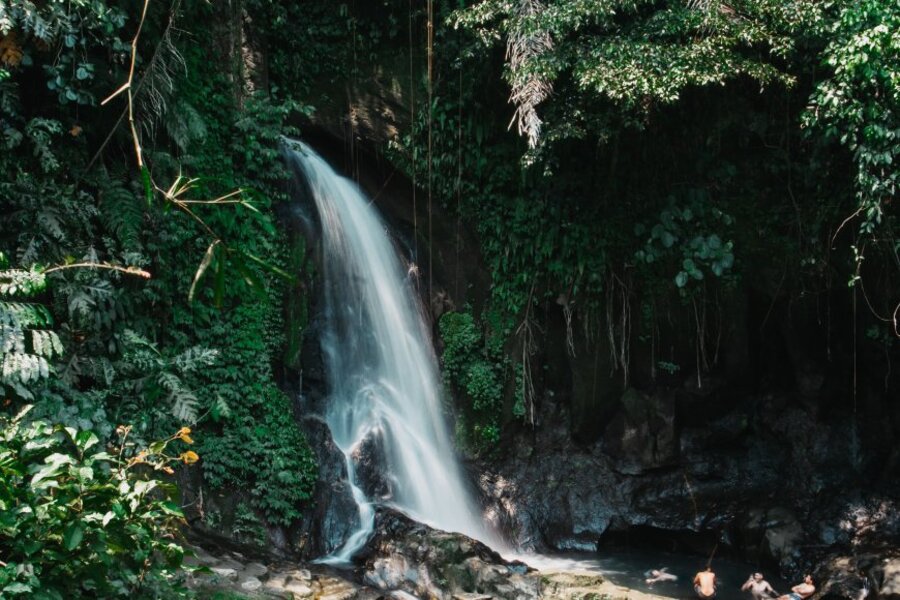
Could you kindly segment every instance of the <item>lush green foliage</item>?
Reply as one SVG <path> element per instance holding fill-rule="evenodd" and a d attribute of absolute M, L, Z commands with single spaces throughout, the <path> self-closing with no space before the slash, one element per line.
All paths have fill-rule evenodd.
<path fill-rule="evenodd" d="M 768 313 L 777 305 L 827 297 L 842 306 L 852 300 L 840 296 L 841 281 L 870 281 L 865 294 L 871 314 L 852 316 L 862 330 L 881 331 L 864 339 L 877 351 L 897 322 L 896 170 L 890 167 L 897 162 L 897 7 L 892 2 L 721 2 L 716 0 L 641 2 L 610 0 L 480 0 L 449 14 L 437 11 L 431 106 L 419 103 L 412 129 L 392 143 L 388 154 L 443 206 L 476 230 L 492 277 L 491 297 L 482 314 L 496 314 L 516 367 L 502 375 L 506 396 L 524 397 L 526 413 L 541 333 L 560 308 L 566 329 L 566 350 L 574 359 L 578 334 L 595 345 L 602 337 L 613 369 L 628 383 L 630 357 L 639 351 L 652 357 L 642 381 L 650 386 L 658 373 L 696 375 L 695 384 L 719 366 L 719 339 L 730 326 L 722 308 L 739 285 L 765 299 Z M 522 137 L 502 133 L 511 116 Z M 501 74 L 512 94 L 495 88 Z M 414 97 L 427 98 L 428 86 L 423 84 Z M 506 53 L 490 51 L 499 42 L 506 43 Z M 517 404 L 505 402 L 507 418 Z M 846 176 L 851 163 L 857 176 Z"/>
<path fill-rule="evenodd" d="M 733 241 L 723 241 L 716 231 L 729 231 L 733 223 L 732 217 L 719 209 L 711 206 L 703 191 L 691 190 L 693 197 L 687 206 L 678 206 L 673 202 L 660 212 L 659 221 L 651 226 L 641 224 L 635 225 L 635 235 L 647 237 L 643 248 L 634 253 L 636 260 L 647 265 L 663 262 L 676 263 L 674 280 L 677 288 L 686 288 L 690 282 L 702 281 L 706 276 L 724 277 L 730 273 L 734 264 Z"/>
<path fill-rule="evenodd" d="M 491 450 L 498 442 L 503 413 L 503 386 L 510 364 L 503 352 L 501 335 L 496 335 L 485 338 L 470 312 L 447 312 L 439 321 L 439 329 L 444 346 L 441 358 L 447 383 L 467 401 L 457 430 L 461 443 L 476 451 Z"/>
<path fill-rule="evenodd" d="M 194 462 L 197 455 L 188 450 L 176 456 L 171 447 L 191 440 L 185 431 L 140 451 L 127 439 L 128 429 L 122 428 L 118 445 L 106 449 L 95 433 L 26 419 L 27 408 L 11 419 L 0 420 L 0 593 L 3 597 L 42 600 L 89 598 L 176 598 L 185 595 L 176 578 L 184 552 L 178 541 L 178 524 L 184 520 L 173 485 L 153 478 L 154 473 L 173 470 L 167 465 L 177 461 Z"/>
<path fill-rule="evenodd" d="M 62 353 L 62 346 L 57 334 L 47 327 L 53 322 L 49 312 L 43 305 L 26 300 L 46 289 L 46 278 L 40 271 L 10 270 L 4 254 L 0 253 L 0 351 L 2 358 L 0 365 L 0 385 L 5 394 L 16 394 L 23 398 L 30 399 L 34 396 L 29 389 L 29 385 L 49 376 L 49 360 Z"/>
<path fill-rule="evenodd" d="M 29 402 L 61 447 L 72 448 L 61 426 L 94 433 L 103 447 L 119 423 L 132 423 L 131 440 L 146 445 L 186 423 L 200 430 L 203 484 L 237 496 L 236 534 L 261 544 L 263 523 L 288 525 L 300 518 L 316 474 L 312 452 L 294 424 L 292 401 L 275 385 L 282 366 L 297 369 L 307 312 L 301 286 L 288 279 L 310 267 L 302 240 L 286 239 L 273 220 L 285 177 L 277 142 L 316 101 L 338 122 L 373 81 L 411 104 L 409 123 L 386 153 L 435 202 L 476 233 L 492 279 L 490 298 L 453 298 L 476 308 L 446 314 L 439 323 L 447 381 L 462 400 L 460 439 L 474 452 L 496 449 L 503 424 L 532 419 L 545 330 L 565 335 L 552 351 L 574 361 L 603 343 L 617 377 L 629 384 L 631 355 L 644 351 L 651 357 L 644 383 L 656 385 L 657 372 L 698 381 L 717 368 L 718 341 L 732 316 L 722 314 L 723 297 L 746 285 L 768 316 L 776 305 L 825 300 L 828 317 L 852 300 L 836 293 L 848 279 L 876 317 L 851 317 L 861 342 L 888 353 L 897 325 L 896 163 L 900 152 L 900 14 L 896 2 L 833 0 L 485 0 L 437 5 L 431 38 L 421 5 L 245 0 L 232 11 L 201 1 L 151 2 L 134 47 L 135 72 L 127 91 L 100 105 L 128 79 L 140 1 L 0 2 L 0 207 L 6 219 L 0 238 L 0 343 L 3 353 L 0 386 L 13 409 Z M 143 153 L 141 170 L 135 164 L 135 141 Z M 523 137 L 506 131 L 511 116 Z M 265 68 L 248 68 L 260 52 Z M 133 132 L 125 96 L 133 100 Z"/>
<path fill-rule="evenodd" d="M 484 0 L 456 14 L 455 23 L 474 30 L 484 42 L 491 43 L 503 35 L 508 40 L 511 62 L 507 77 L 514 89 L 541 81 L 548 85 L 563 84 L 571 93 L 552 116 L 546 136 L 551 139 L 609 134 L 609 120 L 596 118 L 590 104 L 604 99 L 621 112 L 626 122 L 637 124 L 653 108 L 679 100 L 687 87 L 721 84 L 745 75 L 764 86 L 776 83 L 790 84 L 794 78 L 783 67 L 798 42 L 798 34 L 820 17 L 819 2 L 777 0 L 724 2 L 713 0 L 654 2 L 643 0 L 551 0 L 547 2 L 508 2 L 500 0 Z M 536 46 L 533 41 L 546 35 L 548 42 Z"/>
<path fill-rule="evenodd" d="M 223 46 L 233 24 L 213 6 L 200 2 L 150 3 L 135 46 L 135 77 L 130 90 L 136 129 L 130 131 L 125 94 L 100 107 L 100 102 L 127 80 L 132 38 L 141 20 L 140 6 L 126 0 L 29 3 L 0 1 L 0 129 L 4 150 L 0 155 L 0 204 L 8 220 L 0 236 L 0 251 L 10 258 L 0 277 L 0 345 L 3 349 L 2 390 L 14 408 L 29 400 L 35 407 L 32 414 L 53 424 L 92 432 L 101 440 L 110 439 L 118 423 L 132 423 L 131 439 L 146 445 L 185 423 L 200 429 L 208 454 L 201 463 L 205 484 L 245 496 L 246 505 L 268 522 L 287 524 L 299 518 L 317 472 L 311 451 L 293 420 L 290 400 L 277 389 L 274 370 L 284 346 L 281 297 L 291 277 L 278 266 L 287 264 L 288 246 L 273 224 L 274 204 L 280 200 L 285 174 L 278 151 L 279 136 L 297 132 L 287 120 L 309 109 L 290 98 L 234 85 L 245 76 L 232 63 L 234 49 Z M 136 141 L 142 150 L 144 169 L 134 167 Z M 41 304 L 28 298 L 39 292 Z"/>
<path fill-rule="evenodd" d="M 900 7 L 895 3 L 870 0 L 860 2 L 829 3 L 830 7 L 838 12 L 837 18 L 824 26 L 828 42 L 823 57 L 832 74 L 818 84 L 811 97 L 811 105 L 806 115 L 807 124 L 823 129 L 827 136 L 838 140 L 852 152 L 856 168 L 856 184 L 862 218 L 859 230 L 870 235 L 885 218 L 885 205 L 896 196 L 899 181 L 895 163 L 900 153 Z"/>

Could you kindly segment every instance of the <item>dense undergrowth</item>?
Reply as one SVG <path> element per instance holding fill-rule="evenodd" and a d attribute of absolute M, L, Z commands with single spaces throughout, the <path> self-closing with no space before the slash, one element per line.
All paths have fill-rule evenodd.
<path fill-rule="evenodd" d="M 14 415 L 27 403 L 34 408 L 6 431 L 3 468 L 31 481 L 30 488 L 4 476 L 0 595 L 35 597 L 161 597 L 180 563 L 177 522 L 181 519 L 181 498 L 172 485 L 172 467 L 157 468 L 155 484 L 134 470 L 117 467 L 124 457 L 103 454 L 121 426 L 129 427 L 129 443 L 161 452 L 153 442 L 186 425 L 195 430 L 202 486 L 239 495 L 259 523 L 287 525 L 296 521 L 312 489 L 317 469 L 310 448 L 294 422 L 292 404 L 274 381 L 285 340 L 281 299 L 292 275 L 282 271 L 291 249 L 272 219 L 284 176 L 277 145 L 279 136 L 294 132 L 287 119 L 307 108 L 271 92 L 247 90 L 227 48 L 228 21 L 214 6 L 201 2 L 150 3 L 135 45 L 135 73 L 128 101 L 122 93 L 104 105 L 101 101 L 129 80 L 131 41 L 141 22 L 141 5 L 131 2 L 80 1 L 63 3 L 0 2 L 0 125 L 4 149 L 0 156 L 2 210 L 0 316 L 3 410 Z M 48 453 L 61 468 L 55 489 L 68 493 L 46 504 L 46 486 L 34 486 Z M 89 435 L 97 455 L 87 456 L 63 437 Z M 28 452 L 38 435 L 45 452 Z"/>

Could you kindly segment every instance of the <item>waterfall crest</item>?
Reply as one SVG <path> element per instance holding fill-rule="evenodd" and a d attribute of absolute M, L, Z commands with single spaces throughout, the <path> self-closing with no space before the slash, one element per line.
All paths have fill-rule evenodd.
<path fill-rule="evenodd" d="M 302 142 L 288 142 L 288 157 L 305 175 L 319 214 L 322 228 L 323 274 L 327 327 L 321 339 L 330 387 L 326 419 L 334 440 L 346 458 L 347 471 L 360 514 L 360 527 L 325 562 L 345 563 L 365 544 L 374 526 L 373 500 L 365 495 L 357 478 L 356 457 L 365 445 L 377 448 L 382 472 L 390 490 L 385 500 L 421 522 L 441 529 L 459 532 L 486 542 L 494 541 L 473 501 L 452 444 L 443 414 L 439 373 L 427 326 L 409 275 L 403 268 L 382 219 L 355 183 L 339 175 L 319 156 Z"/>

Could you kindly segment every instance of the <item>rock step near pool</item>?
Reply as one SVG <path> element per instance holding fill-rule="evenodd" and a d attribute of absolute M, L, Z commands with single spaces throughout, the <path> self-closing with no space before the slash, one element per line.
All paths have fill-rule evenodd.
<path fill-rule="evenodd" d="M 320 564 L 285 560 L 246 548 L 191 546 L 193 556 L 186 561 L 197 570 L 189 577 L 188 585 L 211 598 L 350 600 L 409 599 L 434 600 L 663 600 L 672 596 L 657 595 L 616 584 L 594 571 L 555 564 L 535 569 L 519 561 L 505 559 L 482 543 L 461 534 L 444 532 L 419 523 L 393 510 L 378 508 L 376 513 L 374 534 L 350 569 L 339 569 Z"/>

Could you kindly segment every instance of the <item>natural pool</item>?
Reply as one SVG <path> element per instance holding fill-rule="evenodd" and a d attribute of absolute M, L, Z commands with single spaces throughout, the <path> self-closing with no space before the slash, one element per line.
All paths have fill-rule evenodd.
<path fill-rule="evenodd" d="M 695 574 L 705 568 L 708 558 L 689 554 L 679 554 L 646 549 L 605 549 L 601 552 L 553 555 L 521 555 L 514 557 L 541 571 L 586 571 L 600 574 L 614 584 L 654 595 L 682 599 L 695 598 L 692 582 Z M 762 571 L 766 579 L 779 594 L 788 593 L 790 585 L 773 572 L 768 572 L 757 565 L 728 558 L 713 557 L 712 568 L 716 574 L 718 583 L 717 600 L 750 600 L 750 592 L 742 592 L 740 588 L 753 572 Z M 647 584 L 645 580 L 649 570 L 663 568 L 678 577 L 677 581 Z"/>

